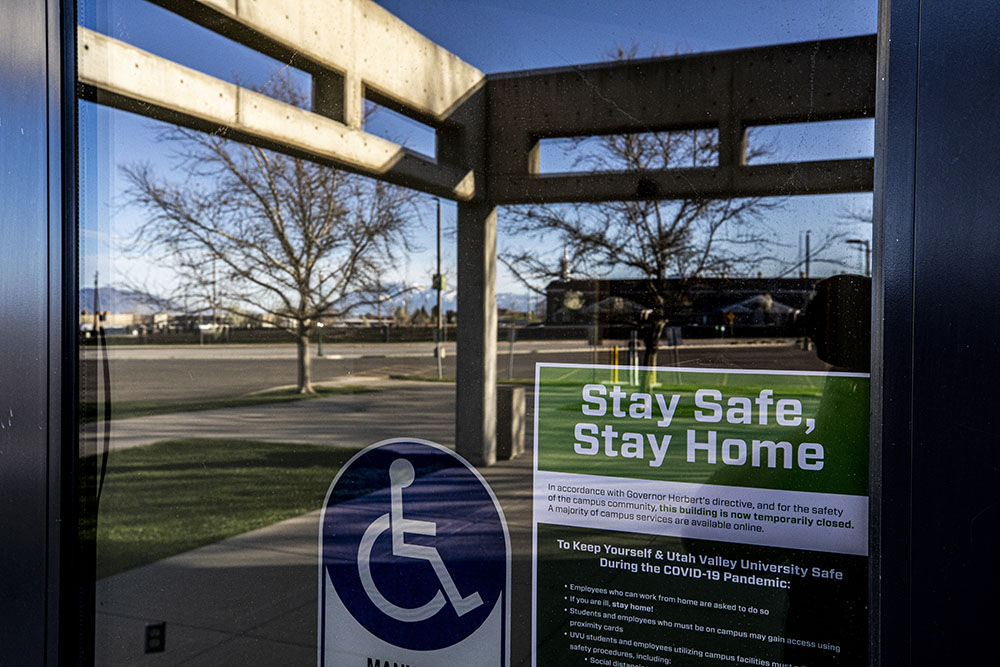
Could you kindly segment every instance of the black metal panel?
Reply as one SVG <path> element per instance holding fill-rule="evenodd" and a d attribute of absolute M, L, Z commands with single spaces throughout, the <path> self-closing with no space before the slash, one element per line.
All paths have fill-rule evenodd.
<path fill-rule="evenodd" d="M 873 267 L 873 323 L 871 493 L 871 569 L 872 663 L 876 665 L 907 665 L 911 663 L 910 532 L 911 381 L 913 308 L 913 219 L 914 151 L 916 132 L 918 31 L 919 6 L 917 1 L 883 0 L 880 5 L 878 92 L 876 103 L 876 152 L 874 248 L 876 260 Z"/>
<path fill-rule="evenodd" d="M 76 49 L 77 23 L 77 0 L 48 0 L 49 24 L 49 140 L 50 208 L 49 223 L 50 245 L 49 313 L 50 351 L 49 396 L 49 539 L 48 550 L 49 578 L 47 660 L 48 665 L 93 665 L 95 605 L 93 567 L 85 567 L 96 558 L 92 548 L 84 554 L 80 538 L 79 456 L 78 385 L 79 355 L 76 324 L 78 319 L 78 227 Z"/>
<path fill-rule="evenodd" d="M 50 370 L 58 374 L 58 368 L 50 369 L 49 275 L 51 214 L 58 224 L 59 207 L 53 213 L 49 194 L 50 84 L 47 0 L 16 0 L 0 3 L 0 228 L 3 234 L 0 246 L 0 378 L 0 534 L 3 538 L 0 560 L 0 662 L 13 665 L 42 665 L 46 659 L 48 575 L 47 559 L 49 496 L 48 487 Z"/>
<path fill-rule="evenodd" d="M 960 3 L 926 0 L 920 6 L 918 99 L 914 211 L 912 493 L 912 652 L 921 664 L 986 664 L 993 661 L 997 602 L 1000 592 L 995 566 L 1000 562 L 1000 448 L 997 443 L 1000 414 L 995 399 L 1000 356 L 1000 309 L 995 305 L 1000 288 L 1000 170 L 997 159 L 1000 143 L 997 92 L 1000 88 L 1000 4 L 993 0 L 966 0 Z"/>

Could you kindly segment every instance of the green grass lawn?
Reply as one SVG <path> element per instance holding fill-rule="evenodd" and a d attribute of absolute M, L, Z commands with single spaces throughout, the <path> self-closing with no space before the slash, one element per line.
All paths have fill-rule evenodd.
<path fill-rule="evenodd" d="M 338 469 L 358 450 L 284 443 L 236 440 L 182 439 L 111 452 L 98 514 L 98 579 L 318 509 Z M 83 527 L 85 536 L 93 536 L 93 524 Z M 95 486 L 84 491 L 94 493 Z"/>
<path fill-rule="evenodd" d="M 306 400 L 327 396 L 378 392 L 378 389 L 362 386 L 338 386 L 334 387 L 314 386 L 315 394 L 299 394 L 293 389 L 285 389 L 243 396 L 212 399 L 201 399 L 197 401 L 154 401 L 150 400 L 132 401 L 116 401 L 112 403 L 110 419 L 119 419 L 185 412 L 241 407 Z M 92 422 L 102 417 L 99 406 L 92 403 L 83 403 L 81 407 L 81 422 Z"/>

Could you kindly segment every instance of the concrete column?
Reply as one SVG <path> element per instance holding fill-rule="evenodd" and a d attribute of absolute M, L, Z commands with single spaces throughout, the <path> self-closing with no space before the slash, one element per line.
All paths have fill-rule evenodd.
<path fill-rule="evenodd" d="M 312 108 L 314 112 L 341 123 L 346 123 L 345 102 L 346 90 L 345 79 L 343 75 L 337 72 L 326 71 L 313 74 L 312 99 Z"/>
<path fill-rule="evenodd" d="M 487 203 L 473 202 L 458 204 L 458 294 L 456 420 L 456 451 L 475 465 L 491 465 L 496 462 L 496 362 L 497 340 L 496 273 L 496 244 L 497 218 L 495 206 Z"/>
<path fill-rule="evenodd" d="M 355 73 L 342 74 L 334 71 L 328 71 L 313 74 L 312 111 L 353 128 L 361 129 L 363 125 L 364 104 L 362 79 Z"/>
<path fill-rule="evenodd" d="M 532 141 L 527 153 L 528 157 L 528 161 L 527 170 L 529 174 L 536 175 L 540 174 L 540 139 Z"/>
<path fill-rule="evenodd" d="M 510 460 L 524 453 L 525 449 L 524 445 L 526 416 L 525 388 L 521 386 L 499 385 L 497 392 L 497 460 Z"/>
<path fill-rule="evenodd" d="M 747 129 L 738 118 L 730 118 L 719 126 L 719 165 L 723 167 L 737 167 L 746 165 L 747 138 Z"/>
<path fill-rule="evenodd" d="M 364 119 L 364 106 L 363 83 L 361 78 L 356 72 L 348 72 L 344 78 L 344 124 L 353 128 L 362 128 Z"/>

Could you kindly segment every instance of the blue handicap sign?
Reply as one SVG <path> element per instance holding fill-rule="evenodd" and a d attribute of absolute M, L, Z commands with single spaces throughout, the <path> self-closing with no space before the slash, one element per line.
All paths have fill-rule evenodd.
<path fill-rule="evenodd" d="M 363 629 L 388 646 L 421 652 L 449 648 L 472 636 L 490 618 L 508 618 L 509 539 L 503 514 L 490 488 L 474 468 L 452 451 L 430 442 L 410 439 L 385 441 L 363 450 L 344 466 L 330 487 L 321 518 L 320 656 L 326 655 L 325 643 L 344 623 L 328 617 L 328 595 L 336 595 L 336 609 L 344 609 Z M 503 620 L 500 636 L 505 635 L 507 622 Z M 501 665 L 506 650 L 500 647 Z"/>

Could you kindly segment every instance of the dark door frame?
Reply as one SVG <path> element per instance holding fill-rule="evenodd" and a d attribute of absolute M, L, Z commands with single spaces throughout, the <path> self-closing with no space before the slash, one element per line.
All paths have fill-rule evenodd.
<path fill-rule="evenodd" d="M 992 429 L 999 413 L 991 401 L 1000 316 L 993 302 L 1000 290 L 1000 187 L 995 155 L 1000 144 L 994 93 L 1000 86 L 1000 6 L 994 0 L 881 0 L 876 141 L 872 382 L 871 589 L 872 664 L 973 664 L 989 651 L 1000 588 L 990 571 L 999 561 L 1000 503 L 996 499 L 1000 454 Z M 0 557 L 0 643 L 3 661 L 21 665 L 79 664 L 93 659 L 86 619 L 92 608 L 78 564 L 75 494 L 76 476 L 76 202 L 75 1 L 5 0 L 0 6 L 0 238 L 0 329 L 2 333 L 0 399 L 0 534 L 6 538 Z"/>
<path fill-rule="evenodd" d="M 883 0 L 880 9 L 881 45 L 876 123 L 875 228 L 876 267 L 873 294 L 871 613 L 874 663 L 885 665 L 934 664 L 981 664 L 990 653 L 1000 586 L 994 569 L 1000 561 L 1000 503 L 997 499 L 1000 454 L 992 431 L 1000 413 L 992 403 L 992 381 L 1000 359 L 997 337 L 1000 313 L 994 305 L 1000 284 L 996 266 L 1000 258 L 1000 170 L 995 159 L 1000 140 L 995 91 L 1000 87 L 1000 5 L 991 0 Z"/>
<path fill-rule="evenodd" d="M 0 6 L 0 281 L 0 411 L 3 415 L 0 433 L 0 537 L 0 663 L 26 665 L 52 665 L 75 662 L 75 629 L 81 616 L 74 553 L 77 531 L 73 512 L 76 463 L 74 440 L 76 417 L 76 269 L 75 2 L 54 0 L 6 0 Z"/>

